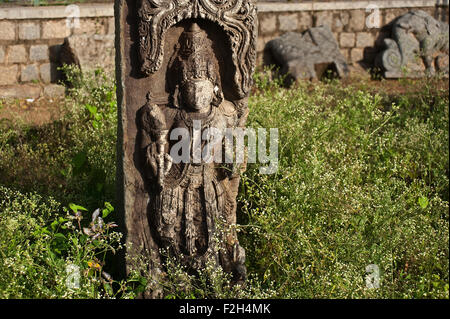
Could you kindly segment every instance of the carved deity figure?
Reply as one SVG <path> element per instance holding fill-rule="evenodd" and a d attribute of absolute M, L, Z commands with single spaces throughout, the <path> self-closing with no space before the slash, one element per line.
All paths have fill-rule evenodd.
<path fill-rule="evenodd" d="M 142 134 L 141 151 L 150 195 L 147 212 L 152 235 L 160 248 L 166 249 L 168 254 L 174 257 L 185 266 L 194 271 L 204 268 L 207 262 L 211 262 L 228 272 L 232 273 L 235 281 L 242 281 L 246 275 L 244 249 L 239 245 L 235 229 L 236 196 L 239 183 L 239 167 L 232 164 L 223 164 L 211 159 L 223 150 L 223 140 L 211 142 L 202 138 L 207 130 L 215 129 L 221 131 L 239 126 L 239 119 L 237 108 L 233 102 L 224 99 L 218 65 L 213 58 L 212 44 L 205 33 L 194 21 L 190 26 L 181 34 L 179 43 L 169 64 L 171 95 L 169 105 L 159 105 L 153 102 L 151 92 L 147 96 L 147 102 L 142 109 L 140 121 Z M 188 156 L 181 161 L 173 159 L 173 148 L 182 145 L 181 150 L 188 150 Z M 204 158 L 206 153 L 210 154 L 210 158 Z"/>

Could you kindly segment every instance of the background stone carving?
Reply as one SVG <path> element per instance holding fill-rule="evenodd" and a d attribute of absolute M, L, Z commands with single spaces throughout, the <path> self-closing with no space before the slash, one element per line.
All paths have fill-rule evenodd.
<path fill-rule="evenodd" d="M 315 79 L 320 78 L 322 72 L 331 67 L 337 72 L 338 76 L 343 77 L 347 76 L 348 72 L 348 66 L 346 60 L 339 50 L 339 46 L 328 26 L 318 26 L 320 27 L 311 28 L 302 33 L 289 32 L 267 43 L 267 47 L 277 64 L 281 66 L 281 73 L 287 74 L 295 80 L 304 79 Z"/>
<path fill-rule="evenodd" d="M 417 10 L 405 14 L 397 18 L 392 25 L 391 38 L 385 38 L 384 43 L 386 48 L 377 58 L 377 65 L 383 69 L 385 78 L 398 78 L 406 76 L 411 77 L 420 77 L 426 75 L 432 75 L 437 71 L 441 72 L 448 75 L 449 69 L 448 63 L 449 55 L 449 27 L 447 23 L 438 21 L 423 11 Z"/>

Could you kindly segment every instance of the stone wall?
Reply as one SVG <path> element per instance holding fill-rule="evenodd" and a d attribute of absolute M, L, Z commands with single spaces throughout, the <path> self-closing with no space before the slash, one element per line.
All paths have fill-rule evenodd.
<path fill-rule="evenodd" d="M 40 95 L 52 95 L 61 93 L 61 88 L 55 85 L 59 77 L 57 69 L 59 62 L 59 52 L 64 39 L 71 35 L 85 34 L 90 36 L 114 35 L 114 12 L 112 2 L 102 4 L 79 4 L 76 9 L 77 21 L 67 18 L 75 13 L 64 6 L 44 7 L 0 7 L 0 97 L 36 97 Z M 448 0 L 379 0 L 377 1 L 338 1 L 258 2 L 259 32 L 257 47 L 259 64 L 263 64 L 265 55 L 264 48 L 268 41 L 288 31 L 302 32 L 310 27 L 326 24 L 330 26 L 339 44 L 343 54 L 351 64 L 370 68 L 384 38 L 389 35 L 389 23 L 396 17 L 414 9 L 424 10 L 439 20 L 448 21 Z M 114 53 L 99 49 L 98 59 L 100 65 L 105 56 Z"/>
<path fill-rule="evenodd" d="M 66 6 L 52 7 L 26 7 L 0 8 L 0 97 L 29 97 L 34 98 L 44 95 L 52 96 L 62 94 L 64 89 L 56 84 L 61 77 L 57 69 L 60 64 L 59 57 L 61 46 L 65 38 L 72 35 L 80 35 L 85 34 L 90 36 L 114 34 L 114 13 L 112 4 L 98 4 L 94 5 L 79 5 L 80 13 L 78 21 L 66 18 L 69 13 Z M 102 61 L 102 52 L 98 59 Z M 106 54 L 113 54 L 113 51 Z"/>
<path fill-rule="evenodd" d="M 264 49 L 267 42 L 289 31 L 302 32 L 311 27 L 322 25 L 329 25 L 340 47 L 342 53 L 350 65 L 362 67 L 366 69 L 373 67 L 375 57 L 382 48 L 383 39 L 390 36 L 390 24 L 395 18 L 412 10 L 423 10 L 438 20 L 448 22 L 448 1 L 327 1 L 308 3 L 278 3 L 265 3 L 259 5 L 259 33 L 257 49 L 258 53 L 258 64 L 271 63 L 270 56 L 264 55 Z"/>

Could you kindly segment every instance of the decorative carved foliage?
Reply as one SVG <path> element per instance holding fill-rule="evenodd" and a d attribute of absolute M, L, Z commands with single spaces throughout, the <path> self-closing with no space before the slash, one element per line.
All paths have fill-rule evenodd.
<path fill-rule="evenodd" d="M 256 39 L 257 21 L 256 8 L 253 1 L 235 0 L 141 0 L 138 11 L 139 19 L 139 52 L 141 63 L 141 71 L 147 75 L 154 73 L 161 67 L 163 59 L 165 33 L 168 29 L 184 19 L 201 18 L 214 22 L 223 28 L 231 43 L 232 60 L 236 70 L 234 80 L 238 96 L 242 98 L 246 96 L 251 86 L 251 75 L 254 70 L 256 55 Z"/>

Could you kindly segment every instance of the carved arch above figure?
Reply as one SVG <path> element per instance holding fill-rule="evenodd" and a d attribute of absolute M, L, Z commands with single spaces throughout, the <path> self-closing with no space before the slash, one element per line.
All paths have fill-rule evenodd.
<path fill-rule="evenodd" d="M 162 64 L 164 52 L 164 40 L 166 31 L 176 24 L 184 20 L 199 18 L 211 21 L 222 27 L 231 44 L 232 60 L 236 70 L 234 77 L 234 83 L 239 97 L 244 98 L 248 93 L 252 84 L 251 76 L 254 70 L 256 58 L 256 40 L 257 20 L 256 7 L 253 1 L 233 0 L 140 0 L 138 9 L 139 23 L 139 53 L 141 65 L 141 71 L 148 76 L 158 70 Z"/>

